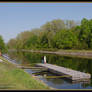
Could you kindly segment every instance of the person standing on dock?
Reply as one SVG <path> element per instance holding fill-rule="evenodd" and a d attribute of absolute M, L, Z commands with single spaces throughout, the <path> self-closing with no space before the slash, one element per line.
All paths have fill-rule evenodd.
<path fill-rule="evenodd" d="M 0 56 L 2 56 L 1 51 L 0 52 Z"/>
<path fill-rule="evenodd" d="M 44 63 L 44 56 L 42 56 L 42 63 Z"/>
<path fill-rule="evenodd" d="M 46 64 L 46 56 L 44 56 L 44 64 Z"/>
<path fill-rule="evenodd" d="M 0 50 L 0 56 L 2 56 L 1 49 Z"/>

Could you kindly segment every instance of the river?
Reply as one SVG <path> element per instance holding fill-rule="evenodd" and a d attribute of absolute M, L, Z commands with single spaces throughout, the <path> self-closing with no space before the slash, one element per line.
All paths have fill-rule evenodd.
<path fill-rule="evenodd" d="M 43 53 L 45 54 L 40 53 L 24 52 L 17 52 L 12 51 L 8 52 L 8 54 L 9 58 L 13 60 L 13 62 L 18 63 L 16 64 L 21 64 L 27 66 L 33 66 L 37 63 L 41 63 L 41 57 L 45 55 L 47 59 L 47 63 L 51 64 L 55 64 L 56 65 L 65 67 L 76 70 L 87 73 L 90 73 L 92 77 L 92 59 L 79 58 L 64 56 L 52 54 L 47 54 Z M 73 82 L 65 78 L 48 78 L 40 77 L 42 78 L 38 78 L 47 84 L 48 85 L 54 88 L 59 89 L 92 89 L 92 79 L 89 80 L 91 81 L 85 82 L 77 82 L 73 83 Z M 37 75 L 38 76 L 55 76 L 55 74 L 48 72 L 44 71 L 46 72 L 43 72 Z M 27 69 L 24 70 L 30 74 L 34 73 L 39 72 L 39 70 Z"/>

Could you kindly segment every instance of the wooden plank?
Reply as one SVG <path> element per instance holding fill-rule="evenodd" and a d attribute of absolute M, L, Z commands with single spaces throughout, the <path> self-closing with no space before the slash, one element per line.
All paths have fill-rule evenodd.
<path fill-rule="evenodd" d="M 87 73 L 85 73 L 78 71 L 70 69 L 63 67 L 50 64 L 42 64 L 40 63 L 35 65 L 43 67 L 46 68 L 48 68 L 49 71 L 57 74 L 62 75 L 62 74 L 71 76 L 72 77 L 68 77 L 73 80 L 77 80 L 90 79 L 91 77 L 91 75 Z"/>
<path fill-rule="evenodd" d="M 18 68 L 27 69 L 44 69 L 44 70 L 48 68 L 38 67 L 34 67 L 22 66 L 17 66 Z"/>
<path fill-rule="evenodd" d="M 33 67 L 29 66 L 31 67 L 27 66 L 18 66 L 16 67 L 25 68 L 44 68 L 42 67 Z"/>

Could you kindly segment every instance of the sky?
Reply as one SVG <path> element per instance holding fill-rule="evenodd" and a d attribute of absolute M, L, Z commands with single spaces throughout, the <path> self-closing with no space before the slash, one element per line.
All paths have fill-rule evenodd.
<path fill-rule="evenodd" d="M 36 28 L 40 28 L 40 26 L 41 26 L 46 23 L 46 22 L 51 21 L 55 19 L 70 20 L 72 20 L 81 21 L 83 18 L 92 19 L 92 3 L 0 3 L 0 36 L 1 34 L 3 38 L 6 43 L 12 38 L 15 38 L 16 37 L 18 33 L 28 30 L 30 30 Z"/>

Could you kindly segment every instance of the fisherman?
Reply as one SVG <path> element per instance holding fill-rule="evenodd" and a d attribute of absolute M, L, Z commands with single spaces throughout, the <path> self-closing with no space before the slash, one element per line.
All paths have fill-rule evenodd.
<path fill-rule="evenodd" d="M 1 49 L 0 50 L 0 56 L 2 56 Z"/>
<path fill-rule="evenodd" d="M 44 64 L 46 64 L 46 56 L 44 56 Z"/>
<path fill-rule="evenodd" d="M 44 56 L 42 56 L 42 63 L 44 63 Z"/>

